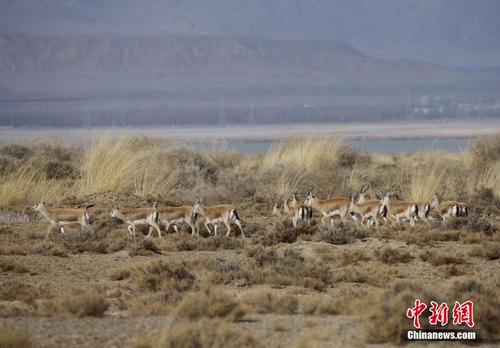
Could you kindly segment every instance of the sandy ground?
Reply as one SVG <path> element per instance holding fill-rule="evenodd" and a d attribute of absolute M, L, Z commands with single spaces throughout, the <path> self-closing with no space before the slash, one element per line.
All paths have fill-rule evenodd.
<path fill-rule="evenodd" d="M 173 261 L 198 259 L 204 257 L 242 258 L 238 250 L 165 252 L 160 255 L 130 257 L 124 250 L 111 254 L 74 254 L 64 257 L 34 255 L 0 256 L 0 259 L 9 259 L 25 266 L 29 269 L 30 273 L 2 273 L 2 282 L 15 281 L 42 286 L 60 293 L 72 288 L 87 289 L 99 289 L 107 293 L 118 288 L 122 290 L 127 288 L 123 281 L 110 280 L 109 275 L 112 271 L 153 260 Z M 29 317 L 0 318 L 0 326 L 21 328 L 32 336 L 35 347 L 132 347 L 138 335 L 153 334 L 158 330 L 168 327 L 176 320 L 173 316 L 132 316 L 112 305 L 105 316 L 101 318 Z M 363 323 L 359 315 L 287 315 L 269 314 L 265 315 L 249 314 L 243 320 L 229 324 L 233 327 L 248 331 L 258 339 L 267 347 L 294 347 L 301 343 L 309 347 L 365 347 Z M 346 250 L 360 250 L 372 257 L 376 250 L 386 247 L 404 248 L 413 255 L 429 247 L 407 244 L 401 241 L 376 238 L 365 238 L 346 245 L 332 245 L 322 242 L 312 242 L 302 241 L 285 246 L 301 252 L 306 257 L 318 257 L 315 251 L 318 246 L 329 248 L 332 254 Z M 428 284 L 438 281 L 449 282 L 468 278 L 467 274 L 444 280 L 441 271 L 416 258 L 413 262 L 389 266 L 398 274 L 398 278 L 417 279 Z M 486 261 L 479 259 L 468 259 L 467 264 L 468 274 L 475 274 L 480 280 L 495 277 L 500 273 L 500 260 Z M 337 283 L 321 296 L 341 297 L 344 291 L 355 292 L 363 291 L 376 292 L 382 289 L 367 284 L 345 283 Z M 432 247 L 439 250 L 467 255 L 474 246 L 453 242 L 436 242 Z M 295 289 L 282 290 L 295 292 L 304 295 L 313 294 L 313 290 L 300 288 Z M 232 290 L 240 296 L 253 288 L 240 288 L 231 286 Z M 493 347 L 493 344 L 483 344 L 482 347 Z M 431 344 L 425 347 L 436 346 Z M 366 261 L 372 263 L 377 261 Z"/>
<path fill-rule="evenodd" d="M 35 139 L 59 139 L 70 142 L 84 142 L 103 134 L 109 134 L 113 136 L 128 135 L 142 135 L 150 137 L 166 138 L 178 142 L 187 141 L 191 142 L 220 140 L 257 141 L 273 140 L 296 136 L 312 137 L 316 136 L 329 137 L 339 136 L 349 139 L 398 139 L 421 138 L 444 138 L 471 137 L 491 134 L 500 131 L 500 119 L 481 119 L 477 120 L 458 120 L 413 122 L 371 123 L 349 123 L 266 125 L 244 126 L 206 127 L 118 128 L 113 129 L 49 128 L 0 128 L 0 142 L 11 142 Z"/>

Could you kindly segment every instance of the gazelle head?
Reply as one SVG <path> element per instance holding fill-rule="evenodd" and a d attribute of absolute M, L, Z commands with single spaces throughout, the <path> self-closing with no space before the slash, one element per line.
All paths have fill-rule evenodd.
<path fill-rule="evenodd" d="M 439 204 L 439 200 L 435 192 L 433 192 L 431 200 L 430 199 L 429 203 L 432 209 L 433 208 L 437 208 Z"/>
<path fill-rule="evenodd" d="M 45 202 L 44 201 L 40 201 L 36 203 L 32 208 L 36 211 L 40 211 L 40 210 L 44 209 L 45 206 Z"/>
<path fill-rule="evenodd" d="M 278 216 L 280 215 L 280 211 L 278 207 L 278 205 L 279 204 L 275 203 L 272 210 L 272 216 Z"/>
<path fill-rule="evenodd" d="M 350 200 L 349 204 L 348 211 L 350 214 L 354 213 L 358 213 L 359 209 L 357 205 L 356 206 L 356 202 L 359 198 L 359 194 L 357 194 L 353 196 L 353 195 L 350 196 Z"/>
<path fill-rule="evenodd" d="M 116 206 L 114 206 L 111 211 L 110 216 L 111 217 L 118 217 L 118 207 Z"/>
<path fill-rule="evenodd" d="M 365 186 L 362 186 L 361 190 L 359 191 L 357 201 L 361 201 L 365 200 L 366 193 L 367 193 L 370 187 L 369 185 Z"/>
<path fill-rule="evenodd" d="M 304 203 L 305 206 L 310 206 L 314 204 L 314 203 L 318 201 L 318 199 L 314 193 L 313 192 L 314 187 L 312 187 L 309 191 L 309 192 L 306 199 Z"/>
<path fill-rule="evenodd" d="M 380 201 L 381 204 L 383 205 L 387 205 L 389 203 L 390 199 L 389 193 L 387 193 Z"/>
<path fill-rule="evenodd" d="M 205 213 L 204 206 L 202 202 L 202 198 L 201 197 L 198 201 L 197 199 L 193 205 L 193 212 L 194 214 L 198 214 L 204 216 L 205 216 Z"/>

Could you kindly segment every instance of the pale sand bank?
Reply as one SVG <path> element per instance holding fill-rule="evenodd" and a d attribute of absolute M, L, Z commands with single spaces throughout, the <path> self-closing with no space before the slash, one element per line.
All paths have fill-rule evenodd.
<path fill-rule="evenodd" d="M 231 125 L 223 127 L 210 126 L 202 127 L 189 126 L 185 127 L 131 128 L 96 128 L 92 129 L 74 128 L 0 128 L 0 142 L 15 142 L 42 138 L 51 139 L 57 139 L 70 142 L 85 142 L 95 137 L 105 134 L 112 136 L 129 135 L 135 135 L 162 138 L 178 142 L 202 142 L 226 140 L 231 141 L 261 141 L 282 139 L 295 136 L 310 137 L 342 137 L 346 139 L 401 139 L 424 138 L 467 138 L 496 133 L 500 131 L 500 119 L 487 119 L 489 120 L 446 121 L 408 122 L 386 123 L 344 123 L 312 124 L 261 125 L 251 126 Z"/>

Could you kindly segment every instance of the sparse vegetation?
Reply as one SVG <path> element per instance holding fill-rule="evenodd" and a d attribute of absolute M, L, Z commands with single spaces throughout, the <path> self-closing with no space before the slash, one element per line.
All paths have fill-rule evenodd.
<path fill-rule="evenodd" d="M 428 262 L 434 266 L 438 266 L 452 264 L 462 264 L 465 262 L 463 256 L 455 254 L 449 252 L 445 252 L 433 250 L 426 250 L 420 254 L 420 258 L 424 261 Z"/>
<path fill-rule="evenodd" d="M 410 253 L 405 250 L 403 250 L 392 248 L 385 248 L 380 250 L 376 250 L 375 254 L 378 260 L 384 263 L 389 264 L 402 263 L 406 263 L 412 260 L 413 258 Z"/>
<path fill-rule="evenodd" d="M 32 340 L 31 336 L 24 331 L 17 328 L 9 327 L 4 327 L 0 329 L 0 347 L 5 348 L 28 348 L 32 347 Z"/>
<path fill-rule="evenodd" d="M 243 306 L 232 296 L 221 289 L 211 287 L 200 290 L 200 291 L 187 294 L 180 303 L 176 310 L 176 316 L 179 317 L 191 320 L 196 320 L 202 318 L 219 318 L 231 321 L 241 318 L 246 312 Z"/>
<path fill-rule="evenodd" d="M 257 348 L 263 347 L 263 345 L 247 331 L 230 327 L 229 324 L 219 320 L 204 320 L 192 323 L 184 323 L 162 330 L 158 333 L 143 335 L 135 338 L 135 347 L 148 348 L 180 348 L 203 347 L 217 347 L 238 348 L 242 347 Z"/>
<path fill-rule="evenodd" d="M 246 156 L 223 150 L 207 153 L 171 147 L 161 141 L 122 138 L 116 141 L 104 138 L 88 148 L 71 148 L 61 145 L 0 145 L 0 271 L 4 277 L 0 283 L 0 320 L 20 318 L 29 322 L 35 317 L 71 317 L 76 320 L 118 320 L 125 316 L 127 320 L 166 321 L 135 339 L 134 344 L 139 347 L 180 346 L 263 346 L 246 329 L 267 327 L 268 336 L 291 335 L 300 329 L 309 330 L 314 343 L 323 342 L 325 323 L 346 318 L 356 323 L 362 320 L 352 314 L 367 313 L 376 326 L 369 323 L 358 329 L 370 335 L 370 341 L 399 343 L 401 332 L 409 322 L 403 310 L 416 297 L 451 301 L 469 296 L 477 302 L 481 336 L 489 339 L 498 334 L 497 270 L 493 267 L 500 257 L 500 198 L 496 187 L 499 158 L 496 153 L 497 140 L 487 139 L 462 154 L 441 153 L 385 155 L 367 154 L 345 147 L 338 141 L 294 139 L 278 146 L 265 155 Z M 471 209 L 469 217 L 451 219 L 445 224 L 433 213 L 434 220 L 410 226 L 404 222 L 398 226 L 382 221 L 379 229 L 359 226 L 349 219 L 323 223 L 316 212 L 313 220 L 300 222 L 297 226 L 270 216 L 272 205 L 295 193 L 302 204 L 305 192 L 314 185 L 318 197 L 348 196 L 365 184 L 371 184 L 370 199 L 391 190 L 396 198 L 426 200 L 434 190 L 444 198 L 467 202 Z M 200 218 L 200 236 L 193 235 L 187 226 L 179 224 L 179 233 L 163 231 L 163 238 L 146 238 L 147 226 L 137 226 L 137 236 L 131 237 L 122 221 L 108 217 L 114 204 L 124 207 L 152 206 L 154 199 L 162 206 L 191 204 L 201 195 L 207 204 L 234 203 L 238 208 L 247 237 L 208 234 Z M 45 237 L 48 223 L 29 207 L 37 199 L 45 199 L 51 206 L 80 207 L 91 204 L 92 232 L 68 226 L 64 235 L 55 228 Z M 297 321 L 296 315 L 307 315 L 308 319 Z M 269 344 L 261 332 L 255 336 Z M 424 274 L 426 284 L 418 284 Z"/>

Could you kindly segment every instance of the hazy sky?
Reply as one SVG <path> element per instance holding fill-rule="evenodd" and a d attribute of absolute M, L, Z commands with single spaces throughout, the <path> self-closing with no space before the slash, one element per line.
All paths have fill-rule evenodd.
<path fill-rule="evenodd" d="M 336 39 L 349 42 L 368 54 L 383 57 L 399 57 L 426 60 L 453 66 L 500 66 L 500 1 L 491 0 L 276 0 L 38 0 L 0 0 L 0 33 L 20 32 L 50 34 L 84 34 L 116 33 L 128 35 L 155 35 L 169 33 L 176 33 L 238 35 L 277 38 Z"/>

